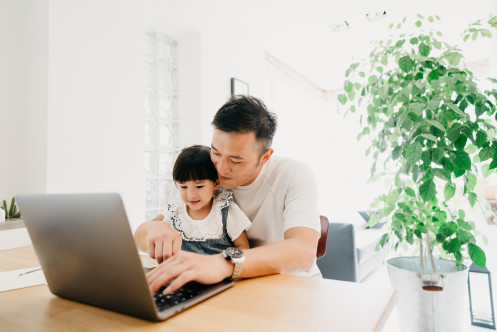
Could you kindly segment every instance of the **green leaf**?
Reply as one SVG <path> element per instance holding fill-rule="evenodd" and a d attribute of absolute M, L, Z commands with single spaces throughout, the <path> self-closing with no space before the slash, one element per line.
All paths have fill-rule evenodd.
<path fill-rule="evenodd" d="M 407 159 L 410 164 L 414 166 L 421 158 L 422 152 L 422 147 L 420 143 L 416 142 L 415 143 L 410 145 L 407 149 L 406 154 Z"/>
<path fill-rule="evenodd" d="M 494 172 L 491 170 L 489 170 L 489 165 L 487 164 L 481 166 L 482 173 L 484 177 L 485 178 L 492 174 Z"/>
<path fill-rule="evenodd" d="M 433 136 L 435 135 L 427 134 L 423 134 L 419 135 L 421 136 L 432 141 L 437 142 L 437 137 Z"/>
<path fill-rule="evenodd" d="M 477 195 L 473 192 L 471 192 L 470 194 L 469 192 L 468 199 L 469 202 L 471 207 L 474 207 L 475 203 L 477 199 Z"/>
<path fill-rule="evenodd" d="M 468 144 L 466 147 L 466 152 L 471 155 L 475 153 L 478 149 L 476 145 L 472 144 Z"/>
<path fill-rule="evenodd" d="M 458 252 L 461 248 L 461 244 L 458 238 L 457 237 L 452 239 L 448 242 L 445 242 L 443 247 L 444 247 L 445 250 L 450 253 L 454 253 Z"/>
<path fill-rule="evenodd" d="M 343 105 L 345 105 L 347 102 L 347 96 L 344 94 L 339 94 L 337 97 L 339 102 Z"/>
<path fill-rule="evenodd" d="M 402 151 L 402 147 L 400 146 L 398 146 L 394 148 L 392 152 L 392 158 L 393 160 L 397 160 L 400 156 Z"/>
<path fill-rule="evenodd" d="M 434 171 L 434 175 L 446 181 L 450 181 L 451 177 L 451 172 L 448 170 L 441 168 L 434 168 L 433 171 Z"/>
<path fill-rule="evenodd" d="M 421 27 L 422 23 L 420 20 L 417 20 L 415 23 L 416 27 L 419 27 L 417 28 Z"/>
<path fill-rule="evenodd" d="M 408 187 L 405 188 L 405 193 L 409 196 L 414 197 L 416 196 L 415 192 L 412 188 Z"/>
<path fill-rule="evenodd" d="M 475 244 L 469 242 L 468 247 L 468 253 L 472 261 L 477 265 L 482 268 L 486 268 L 486 258 L 485 254 L 481 248 Z"/>
<path fill-rule="evenodd" d="M 409 56 L 405 56 L 401 58 L 400 58 L 398 62 L 399 66 L 401 70 L 407 73 L 408 72 L 413 68 L 414 64 L 414 63 L 410 57 Z"/>
<path fill-rule="evenodd" d="M 479 130 L 476 135 L 476 140 L 475 142 L 477 147 L 480 148 L 487 142 L 488 138 L 487 134 L 485 131 L 481 130 Z"/>
<path fill-rule="evenodd" d="M 457 231 L 458 227 L 456 223 L 454 222 L 448 222 L 441 225 L 438 231 L 438 234 L 442 235 L 445 238 L 449 237 L 455 233 Z"/>
<path fill-rule="evenodd" d="M 380 249 L 379 248 L 384 246 L 389 240 L 389 235 L 390 234 L 386 233 L 384 234 L 383 234 L 381 238 L 376 247 L 376 249 Z"/>
<path fill-rule="evenodd" d="M 372 75 L 370 76 L 369 76 L 368 80 L 369 84 L 373 84 L 377 82 L 378 80 L 377 76 L 373 75 Z"/>
<path fill-rule="evenodd" d="M 419 42 L 418 38 L 414 37 L 410 39 L 410 43 L 413 45 L 417 44 Z"/>
<path fill-rule="evenodd" d="M 347 93 L 349 100 L 354 100 L 355 96 L 355 93 L 352 89 L 351 91 Z"/>
<path fill-rule="evenodd" d="M 433 70 L 428 74 L 428 78 L 430 82 L 433 81 L 438 80 L 440 75 L 438 71 L 439 70 Z"/>
<path fill-rule="evenodd" d="M 455 186 L 448 182 L 449 183 L 446 183 L 444 190 L 444 196 L 446 201 L 450 200 L 453 196 L 454 198 L 456 188 L 455 187 Z"/>
<path fill-rule="evenodd" d="M 421 43 L 419 46 L 419 52 L 422 56 L 426 56 L 425 57 L 429 55 L 431 49 L 430 46 L 426 45 L 425 43 Z"/>
<path fill-rule="evenodd" d="M 444 132 L 446 132 L 446 130 L 444 126 L 439 122 L 435 120 L 427 120 L 427 122 L 431 124 L 433 126 Z"/>
<path fill-rule="evenodd" d="M 489 31 L 491 30 L 486 29 L 482 29 L 481 31 L 481 35 L 484 37 L 491 38 L 492 36 L 491 32 Z"/>
<path fill-rule="evenodd" d="M 450 128 L 447 133 L 447 137 L 450 141 L 455 142 L 459 137 L 461 133 L 459 127 L 456 127 L 454 126 Z"/>
<path fill-rule="evenodd" d="M 453 152 L 453 156 L 454 156 L 451 160 L 454 166 L 459 169 L 464 170 L 470 170 L 471 168 L 471 160 L 469 156 L 465 151 L 460 150 L 458 151 Z"/>
<path fill-rule="evenodd" d="M 465 117 L 466 116 L 464 112 L 461 111 L 457 105 L 451 103 L 447 103 L 448 106 L 455 112 L 459 115 L 463 117 Z"/>
<path fill-rule="evenodd" d="M 491 170 L 497 168 L 497 159 L 493 159 L 489 166 L 489 170 Z"/>
<path fill-rule="evenodd" d="M 458 139 L 454 142 L 455 147 L 459 150 L 463 150 L 467 142 L 468 137 L 464 135 L 460 135 Z"/>
<path fill-rule="evenodd" d="M 348 92 L 352 91 L 353 87 L 353 83 L 349 81 L 347 81 L 344 85 L 344 89 L 347 93 Z"/>
<path fill-rule="evenodd" d="M 380 221 L 381 217 L 379 214 L 374 214 L 370 219 L 368 222 L 368 227 L 373 227 Z"/>
<path fill-rule="evenodd" d="M 476 175 L 471 173 L 467 175 L 465 179 L 466 183 L 465 183 L 467 191 L 473 191 L 477 183 L 477 177 L 475 176 Z"/>
<path fill-rule="evenodd" d="M 436 197 L 436 188 L 435 183 L 431 180 L 429 180 L 425 182 L 419 187 L 419 192 L 424 201 L 426 202 Z"/>
<path fill-rule="evenodd" d="M 440 164 L 441 161 L 444 156 L 444 150 L 442 148 L 438 148 L 434 150 L 432 156 L 432 160 L 436 163 Z"/>
<path fill-rule="evenodd" d="M 484 161 L 489 159 L 493 157 L 495 154 L 495 150 L 494 148 L 489 146 L 490 147 L 485 147 L 481 149 L 479 153 L 480 161 Z"/>
<path fill-rule="evenodd" d="M 405 42 L 405 39 L 401 39 L 403 40 L 398 40 L 396 43 L 395 47 L 397 48 L 401 48 Z"/>

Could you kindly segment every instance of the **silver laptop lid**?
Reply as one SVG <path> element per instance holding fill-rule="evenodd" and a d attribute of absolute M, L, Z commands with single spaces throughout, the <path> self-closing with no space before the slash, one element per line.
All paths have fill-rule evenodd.
<path fill-rule="evenodd" d="M 40 195 L 17 195 L 16 199 L 22 212 L 25 223 L 46 278 L 50 291 L 60 297 L 150 320 L 159 319 L 143 270 L 121 198 L 118 194 L 42 194 Z"/>

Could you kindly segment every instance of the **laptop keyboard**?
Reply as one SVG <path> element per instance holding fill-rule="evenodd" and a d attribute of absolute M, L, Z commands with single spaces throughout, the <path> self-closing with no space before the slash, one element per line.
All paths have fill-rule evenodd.
<path fill-rule="evenodd" d="M 159 310 L 162 311 L 179 304 L 184 302 L 196 296 L 200 295 L 205 288 L 207 288 L 206 286 L 195 282 L 190 282 L 177 290 L 169 294 L 163 294 L 163 292 L 167 286 L 166 284 L 158 290 L 154 295 L 154 300 Z"/>

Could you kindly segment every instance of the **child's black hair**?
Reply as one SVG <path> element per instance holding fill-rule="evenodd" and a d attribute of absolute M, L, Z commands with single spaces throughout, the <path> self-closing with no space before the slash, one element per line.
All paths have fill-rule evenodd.
<path fill-rule="evenodd" d="M 177 158 L 173 168 L 173 181 L 183 183 L 189 181 L 211 180 L 214 184 L 218 179 L 218 173 L 211 159 L 210 152 L 210 148 L 202 145 L 195 145 L 183 149 Z"/>

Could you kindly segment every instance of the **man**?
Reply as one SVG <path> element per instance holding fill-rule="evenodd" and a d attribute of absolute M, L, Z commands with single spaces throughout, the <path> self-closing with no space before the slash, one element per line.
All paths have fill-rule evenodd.
<path fill-rule="evenodd" d="M 247 278 L 279 273 L 290 273 L 308 275 L 321 275 L 315 263 L 317 243 L 320 236 L 320 224 L 317 209 L 317 198 L 315 181 L 308 167 L 301 163 L 287 158 L 271 157 L 273 153 L 271 146 L 277 124 L 275 115 L 269 112 L 263 102 L 254 97 L 234 96 L 218 110 L 212 123 L 214 129 L 211 147 L 211 158 L 218 172 L 220 183 L 223 189 L 232 189 L 235 201 L 253 223 L 247 233 L 252 249 L 230 251 L 226 250 L 221 254 L 207 256 L 181 251 L 182 236 L 171 229 L 167 223 L 157 220 L 148 221 L 139 226 L 135 233 L 135 238 L 139 248 L 149 252 L 150 256 L 158 260 L 159 266 L 147 275 L 148 281 L 153 292 L 157 291 L 161 286 L 171 281 L 165 292 L 172 292 L 191 280 L 206 284 L 218 282 L 228 277 L 239 278 Z"/>

